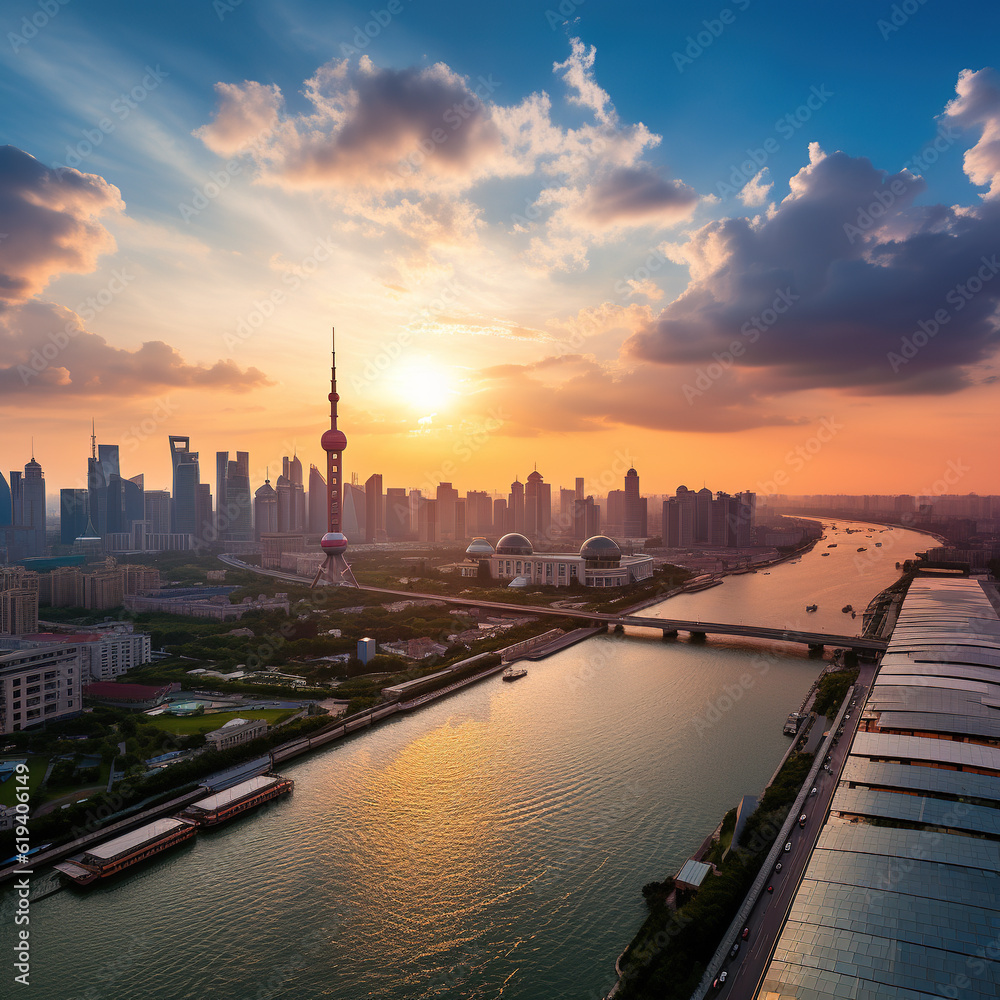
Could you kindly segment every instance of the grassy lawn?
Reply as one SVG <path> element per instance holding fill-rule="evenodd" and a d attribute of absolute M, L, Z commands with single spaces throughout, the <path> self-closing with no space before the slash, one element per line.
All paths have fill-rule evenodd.
<path fill-rule="evenodd" d="M 44 777 L 50 759 L 49 755 L 35 755 L 10 753 L 2 756 L 0 760 L 14 760 L 27 758 L 29 770 L 29 789 L 33 793 Z M 16 803 L 16 790 L 24 785 L 19 785 L 14 775 L 0 785 L 0 805 L 9 807 Z"/>
<path fill-rule="evenodd" d="M 142 720 L 144 724 L 151 724 L 175 735 L 192 735 L 216 730 L 229 721 L 235 718 L 254 719 L 264 719 L 272 726 L 295 713 L 290 710 L 272 709 L 248 710 L 212 714 L 176 717 L 167 715 L 146 717 Z"/>
<path fill-rule="evenodd" d="M 49 802 L 72 794 L 85 792 L 87 796 L 97 790 L 105 790 L 110 776 L 110 763 L 101 762 L 99 776 L 92 785 L 84 786 L 77 784 L 71 784 L 55 785 L 50 782 L 44 789 L 45 802 Z"/>

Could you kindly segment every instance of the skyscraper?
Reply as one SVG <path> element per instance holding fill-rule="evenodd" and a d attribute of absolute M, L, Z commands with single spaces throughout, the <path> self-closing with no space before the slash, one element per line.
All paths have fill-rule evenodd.
<path fill-rule="evenodd" d="M 405 540 L 410 537 L 409 501 L 406 490 L 402 488 L 387 488 L 385 495 L 385 527 L 387 539 L 391 541 Z"/>
<path fill-rule="evenodd" d="M 508 505 L 509 531 L 524 532 L 525 505 L 524 486 L 516 479 L 511 485 L 511 491 L 508 498 Z"/>
<path fill-rule="evenodd" d="M 12 513 L 12 500 L 10 487 L 5 477 L 0 472 L 0 528 L 9 526 L 13 524 Z"/>
<path fill-rule="evenodd" d="M 84 534 L 88 519 L 88 491 L 84 489 L 70 489 L 60 489 L 60 541 L 62 545 L 72 546 L 76 539 Z"/>
<path fill-rule="evenodd" d="M 322 535 L 327 531 L 327 514 L 326 510 L 327 486 L 320 469 L 314 465 L 310 465 L 308 485 L 308 533 Z"/>
<path fill-rule="evenodd" d="M 42 469 L 33 456 L 26 465 L 20 490 L 21 496 L 19 523 L 31 531 L 30 551 L 29 555 L 39 556 L 45 554 L 47 521 L 45 495 L 45 484 Z"/>
<path fill-rule="evenodd" d="M 172 521 L 172 532 L 177 533 L 185 533 L 195 536 L 199 535 L 199 520 L 198 487 L 200 483 L 200 475 L 198 453 L 190 451 L 190 437 L 170 435 L 169 442 L 173 472 Z"/>
<path fill-rule="evenodd" d="M 551 520 L 551 485 L 544 483 L 542 475 L 535 469 L 527 478 L 524 493 L 524 531 L 531 540 L 540 540 L 550 536 Z"/>
<path fill-rule="evenodd" d="M 328 584 L 357 586 L 356 582 L 345 557 L 348 541 L 342 530 L 343 507 L 342 455 L 347 443 L 346 435 L 337 428 L 337 403 L 340 398 L 336 388 L 335 349 L 333 349 L 331 360 L 331 390 L 328 397 L 331 405 L 329 430 L 325 431 L 320 442 L 327 455 L 327 492 L 328 530 L 321 540 L 321 546 L 327 557 L 313 581 L 313 587 L 322 579 Z"/>
<path fill-rule="evenodd" d="M 381 474 L 374 474 L 365 482 L 366 506 L 366 522 L 365 541 L 370 542 L 379 542 L 385 540 L 383 490 Z"/>
<path fill-rule="evenodd" d="M 646 499 L 640 496 L 639 487 L 639 477 L 636 469 L 632 468 L 626 473 L 624 488 L 623 534 L 625 538 L 632 539 L 644 538 L 648 536 L 647 526 L 648 514 L 648 507 Z"/>
<path fill-rule="evenodd" d="M 278 531 L 277 500 L 277 493 L 271 485 L 270 480 L 266 478 L 264 484 L 256 490 L 254 500 L 254 537 L 258 542 L 262 533 L 274 533 Z"/>
<path fill-rule="evenodd" d="M 144 491 L 143 519 L 149 522 L 149 532 L 158 534 L 170 532 L 170 493 L 165 490 Z"/>
<path fill-rule="evenodd" d="M 436 492 L 437 506 L 436 510 L 437 524 L 437 538 L 443 540 L 452 540 L 456 538 L 456 506 L 458 499 L 458 492 L 450 482 L 440 482 Z"/>

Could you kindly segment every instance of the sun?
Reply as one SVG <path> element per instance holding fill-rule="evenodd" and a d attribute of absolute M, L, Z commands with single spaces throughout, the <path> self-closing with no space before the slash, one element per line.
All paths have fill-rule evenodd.
<path fill-rule="evenodd" d="M 448 406 L 456 394 L 453 378 L 447 369 L 429 359 L 417 359 L 399 362 L 391 380 L 391 388 L 394 398 L 400 403 L 408 408 L 425 414 L 432 411 L 436 412 Z"/>

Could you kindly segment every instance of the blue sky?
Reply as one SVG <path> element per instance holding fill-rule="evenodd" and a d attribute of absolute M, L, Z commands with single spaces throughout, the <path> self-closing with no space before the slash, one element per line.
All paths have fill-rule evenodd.
<path fill-rule="evenodd" d="M 717 379 L 706 399 L 686 390 L 726 344 L 727 331 L 769 302 L 723 287 L 750 232 L 761 244 L 744 259 L 744 284 L 783 230 L 765 223 L 790 197 L 790 179 L 808 168 L 796 198 L 827 204 L 868 157 L 875 187 L 907 165 L 917 178 L 886 224 L 866 232 L 868 271 L 845 285 L 844 302 L 866 295 L 880 253 L 889 245 L 902 275 L 920 246 L 935 225 L 969 244 L 954 273 L 961 276 L 991 243 L 988 212 L 975 234 L 960 233 L 967 211 L 980 212 L 988 182 L 972 183 L 962 159 L 997 119 L 988 108 L 1000 14 L 993 4 L 810 4 L 739 2 L 656 5 L 554 2 L 476 5 L 398 0 L 366 4 L 185 2 L 138 9 L 107 3 L 14 0 L 4 6 L 0 83 L 5 141 L 50 169 L 77 167 L 100 193 L 73 217 L 91 241 L 75 261 L 43 256 L 7 316 L 7 372 L 24 363 L 59 310 L 74 310 L 125 270 L 124 289 L 85 319 L 91 367 L 120 365 L 128 385 L 113 394 L 72 351 L 24 386 L 39 409 L 33 420 L 19 399 L 11 426 L 46 437 L 69 417 L 83 426 L 94 408 L 107 415 L 109 437 L 121 438 L 151 413 L 149 399 L 170 396 L 175 421 L 161 433 L 204 433 L 203 451 L 246 444 L 273 457 L 315 436 L 313 415 L 300 412 L 303 393 L 322 399 L 322 346 L 336 318 L 345 370 L 364 371 L 402 339 L 392 370 L 357 382 L 344 405 L 367 449 L 361 472 L 394 462 L 412 486 L 478 427 L 503 425 L 467 466 L 469 480 L 488 475 L 498 459 L 512 467 L 527 445 L 550 458 L 553 475 L 571 476 L 574 446 L 608 457 L 622 447 L 648 457 L 668 448 L 693 482 L 733 463 L 745 483 L 766 475 L 824 414 L 865 411 L 828 462 L 814 462 L 790 492 L 834 489 L 851 455 L 869 455 L 862 426 L 875 427 L 907 459 L 880 464 L 872 489 L 919 491 L 920 470 L 907 446 L 931 399 L 948 429 L 924 432 L 935 462 L 945 464 L 958 434 L 983 456 L 988 445 L 979 425 L 992 400 L 992 290 L 907 368 L 879 361 L 952 287 L 943 283 L 868 355 L 866 319 L 813 303 L 783 347 L 802 354 L 789 366 L 759 350 Z M 419 133 L 405 116 L 436 124 L 442 99 L 481 88 L 476 113 L 396 185 L 380 176 Z M 261 150 L 240 146 L 227 130 L 249 110 L 265 116 L 272 131 Z M 295 295 L 243 341 L 232 336 L 264 297 L 294 285 Z M 943 116 L 964 70 L 976 72 L 961 128 Z M 967 479 L 969 489 L 1000 490 L 993 465 L 984 458 Z M 768 264 L 776 282 L 796 269 L 795 239 Z M 166 469 L 151 434 L 136 446 L 136 463 Z M 306 81 L 344 59 L 349 67 L 308 98 Z M 514 118 L 536 130 L 528 152 L 510 145 Z M 300 269 L 316 246 L 327 246 L 317 280 Z M 753 151 L 767 172 L 739 197 Z M 183 210 L 217 180 L 225 189 L 196 212 Z M 138 352 L 146 341 L 166 345 L 157 362 L 144 365 Z M 859 266 L 832 249 L 825 275 Z M 845 370 L 821 379 L 821 355 L 839 342 L 829 367 Z M 945 223 L 929 221 L 937 205 L 963 207 Z M 881 290 L 886 307 L 904 292 L 893 282 Z M 757 218 L 742 235 L 723 220 Z M 363 137 L 353 154 L 340 128 Z M 564 166 L 581 149 L 593 162 Z M 937 137 L 940 150 L 912 166 Z M 692 314 L 698 296 L 715 302 Z"/>

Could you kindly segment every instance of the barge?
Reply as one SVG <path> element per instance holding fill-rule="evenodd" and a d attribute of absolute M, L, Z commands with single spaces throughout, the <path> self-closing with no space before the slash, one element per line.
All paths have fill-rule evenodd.
<path fill-rule="evenodd" d="M 294 784 L 293 779 L 271 774 L 257 776 L 190 804 L 179 814 L 179 818 L 195 824 L 199 828 L 213 827 L 259 805 L 292 791 Z"/>
<path fill-rule="evenodd" d="M 56 869 L 66 876 L 75 884 L 83 886 L 111 877 L 159 853 L 193 838 L 197 831 L 197 826 L 185 819 L 174 817 L 154 821 L 130 832 L 98 845 L 54 865 Z"/>

